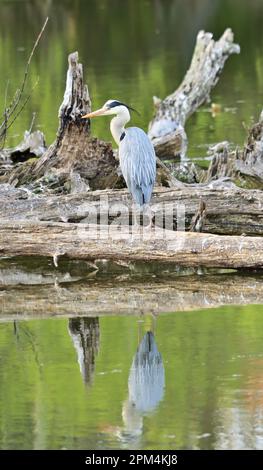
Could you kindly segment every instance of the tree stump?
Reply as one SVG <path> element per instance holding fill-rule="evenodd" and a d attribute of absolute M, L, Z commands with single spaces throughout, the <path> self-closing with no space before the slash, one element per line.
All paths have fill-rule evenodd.
<path fill-rule="evenodd" d="M 78 52 L 73 52 L 68 59 L 69 65 L 67 74 L 66 87 L 62 104 L 59 109 L 59 125 L 56 140 L 48 149 L 38 161 L 19 166 L 11 172 L 9 182 L 16 185 L 27 184 L 38 181 L 44 186 L 48 187 L 57 186 L 61 191 L 70 192 L 73 185 L 76 193 L 76 181 L 78 181 L 79 187 L 82 192 L 84 187 L 93 189 L 113 187 L 119 179 L 116 170 L 119 164 L 114 157 L 111 144 L 90 137 L 90 121 L 80 119 L 85 114 L 91 111 L 91 103 L 87 85 L 83 85 L 83 67 L 78 61 Z"/>

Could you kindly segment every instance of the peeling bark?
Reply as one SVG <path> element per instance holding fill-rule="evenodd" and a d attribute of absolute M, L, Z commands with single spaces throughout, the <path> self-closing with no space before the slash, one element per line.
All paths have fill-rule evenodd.
<path fill-rule="evenodd" d="M 36 255 L 52 257 L 56 266 L 59 258 L 65 256 L 72 259 L 84 259 L 93 260 L 102 259 L 132 261 L 148 261 L 172 262 L 179 266 L 198 267 L 198 266 L 228 268 L 263 268 L 263 240 L 259 237 L 222 236 L 189 232 L 177 232 L 156 228 L 141 230 L 137 228 L 131 232 L 129 227 L 116 225 L 106 226 L 99 225 L 43 222 L 36 223 L 20 221 L 15 223 L 8 223 L 0 222 L 0 256 L 32 256 Z"/>
<path fill-rule="evenodd" d="M 210 149 L 213 156 L 204 181 L 209 182 L 226 176 L 238 181 L 242 184 L 250 187 L 263 188 L 263 110 L 262 112 L 259 121 L 251 127 L 251 128 L 248 132 L 248 137 L 243 149 L 232 152 L 229 150 L 229 146 L 227 142 L 223 142 Z"/>
<path fill-rule="evenodd" d="M 156 188 L 153 193 L 152 204 L 155 214 L 155 223 L 162 226 L 162 215 L 165 211 L 166 215 L 172 214 L 171 221 L 173 230 L 177 230 L 177 223 L 178 217 L 177 208 L 182 208 L 185 214 L 185 222 L 187 231 L 191 226 L 198 211 L 201 199 L 205 205 L 205 218 L 202 218 L 202 231 L 221 234 L 231 234 L 263 235 L 263 192 L 258 190 L 244 190 L 239 188 L 231 189 L 213 189 L 208 186 L 196 185 L 198 186 L 173 189 Z M 112 221 L 120 216 L 120 210 L 124 212 L 124 217 L 132 213 L 132 199 L 126 190 L 113 190 L 97 191 L 59 196 L 53 196 L 37 197 L 21 188 L 17 189 L 0 184 L 0 196 L 2 203 L 0 207 L 0 221 L 14 222 L 25 219 L 35 221 L 94 222 L 94 212 L 97 216 L 95 223 L 101 220 Z"/>

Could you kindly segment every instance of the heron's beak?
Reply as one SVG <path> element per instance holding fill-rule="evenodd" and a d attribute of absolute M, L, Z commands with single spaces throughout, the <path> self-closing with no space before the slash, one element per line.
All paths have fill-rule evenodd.
<path fill-rule="evenodd" d="M 103 108 L 102 108 L 100 109 L 99 109 L 93 112 L 87 114 L 83 116 L 82 115 L 82 119 L 89 118 L 91 118 L 102 115 L 107 111 Z"/>

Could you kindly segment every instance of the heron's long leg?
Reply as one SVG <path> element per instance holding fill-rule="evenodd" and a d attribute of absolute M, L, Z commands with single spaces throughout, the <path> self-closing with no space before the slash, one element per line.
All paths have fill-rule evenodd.
<path fill-rule="evenodd" d="M 148 229 L 154 228 L 155 225 L 154 224 L 153 219 L 155 215 L 155 212 L 151 209 L 150 205 L 146 204 L 143 210 L 143 216 L 145 215 L 149 218 L 149 222 L 145 227 Z M 143 218 L 144 220 L 144 217 Z"/>

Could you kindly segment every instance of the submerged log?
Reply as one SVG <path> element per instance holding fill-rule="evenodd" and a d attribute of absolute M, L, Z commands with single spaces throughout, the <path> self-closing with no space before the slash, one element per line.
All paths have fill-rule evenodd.
<path fill-rule="evenodd" d="M 208 186 L 196 185 L 198 186 L 175 189 L 156 188 L 153 194 L 152 205 L 155 215 L 155 223 L 163 227 L 163 215 L 168 218 L 170 226 L 165 228 L 177 230 L 178 226 L 178 216 L 183 213 L 187 231 L 192 225 L 200 204 L 201 199 L 205 205 L 205 216 L 202 220 L 202 231 L 221 234 L 230 234 L 263 235 L 263 192 L 258 190 L 244 190 L 240 188 L 220 189 L 213 189 Z M 121 220 L 121 215 L 129 219 L 132 213 L 132 205 L 131 198 L 126 190 L 95 191 L 59 196 L 37 197 L 31 193 L 20 188 L 16 189 L 6 185 L 0 185 L 0 196 L 2 203 L 0 207 L 0 220 L 5 220 L 9 223 L 21 220 L 71 222 L 86 222 L 99 223 L 99 221 L 111 222 L 116 219 Z M 127 225 L 130 220 L 126 220 Z"/>
<path fill-rule="evenodd" d="M 70 317 L 79 316 L 91 317 L 103 315 L 130 315 L 167 313 L 200 309 L 226 305 L 263 304 L 263 284 L 261 278 L 250 276 L 233 274 L 216 274 L 168 277 L 153 279 L 144 278 L 143 282 L 130 279 L 125 280 L 120 276 L 114 276 L 110 279 L 82 281 L 77 283 L 59 284 L 54 280 L 54 285 L 16 286 L 5 287 L 1 294 L 0 321 L 8 321 L 47 317 L 62 316 Z"/>
<path fill-rule="evenodd" d="M 163 100 L 154 98 L 154 103 L 156 111 L 153 119 L 149 125 L 149 135 L 154 143 L 158 144 L 158 154 L 161 156 L 164 152 L 167 156 L 179 154 L 181 147 L 185 150 L 186 140 L 184 129 L 185 122 L 188 117 L 195 112 L 198 107 L 208 100 L 211 91 L 218 81 L 226 60 L 231 54 L 240 52 L 240 46 L 233 42 L 233 34 L 231 29 L 226 29 L 224 33 L 218 41 L 215 41 L 212 34 L 201 31 L 198 34 L 195 48 L 190 67 L 178 89 Z"/>
<path fill-rule="evenodd" d="M 32 222 L 18 221 L 20 222 L 0 222 L 0 256 L 32 256 L 36 255 L 52 257 L 56 266 L 59 258 L 64 256 L 71 259 L 84 259 L 93 260 L 102 259 L 132 261 L 152 261 L 171 262 L 180 266 L 199 267 L 197 266 L 232 268 L 263 268 L 263 239 L 258 237 L 222 236 L 189 232 L 177 232 L 161 229 L 157 227 L 144 229 L 135 227 L 132 231 L 130 227 L 114 225 L 110 226 L 72 223 Z"/>

